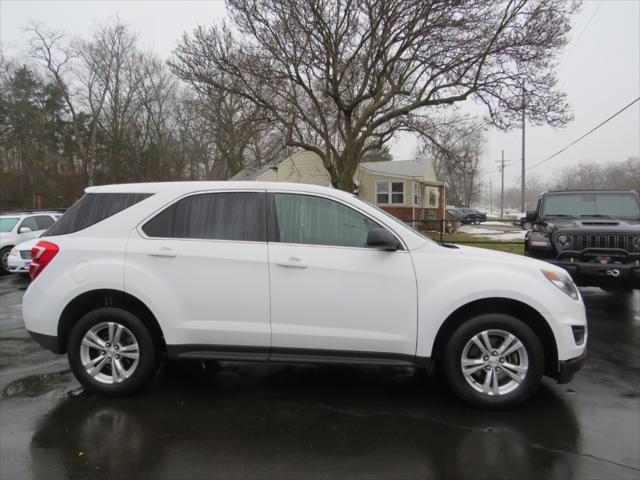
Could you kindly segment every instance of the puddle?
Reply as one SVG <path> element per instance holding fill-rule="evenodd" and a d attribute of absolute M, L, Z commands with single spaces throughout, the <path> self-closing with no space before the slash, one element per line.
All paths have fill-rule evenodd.
<path fill-rule="evenodd" d="M 61 385 L 68 382 L 71 374 L 70 370 L 62 370 L 62 371 L 47 373 L 25 377 L 14 381 L 8 384 L 0 393 L 0 399 L 22 396 L 27 397 L 36 397 L 57 389 Z"/>

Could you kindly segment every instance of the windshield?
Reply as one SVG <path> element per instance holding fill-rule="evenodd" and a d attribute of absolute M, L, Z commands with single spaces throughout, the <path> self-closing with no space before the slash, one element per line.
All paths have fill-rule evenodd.
<path fill-rule="evenodd" d="M 17 223 L 19 219 L 18 218 L 10 217 L 6 217 L 4 218 L 0 218 L 0 232 L 5 233 L 10 232 L 14 227 Z"/>
<path fill-rule="evenodd" d="M 640 218 L 640 207 L 638 203 L 637 197 L 632 194 L 616 193 L 578 193 L 574 194 L 566 194 L 548 195 L 544 197 L 541 213 L 543 218 L 554 217 L 570 217 L 574 218 L 585 217 L 619 218 L 634 219 Z"/>

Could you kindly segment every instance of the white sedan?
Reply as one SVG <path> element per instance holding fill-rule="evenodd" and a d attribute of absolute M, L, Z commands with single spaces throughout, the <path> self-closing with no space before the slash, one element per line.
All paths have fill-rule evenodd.
<path fill-rule="evenodd" d="M 40 239 L 36 238 L 21 243 L 12 248 L 9 254 L 7 262 L 8 271 L 12 273 L 28 273 L 31 262 L 31 249 L 37 244 Z"/>

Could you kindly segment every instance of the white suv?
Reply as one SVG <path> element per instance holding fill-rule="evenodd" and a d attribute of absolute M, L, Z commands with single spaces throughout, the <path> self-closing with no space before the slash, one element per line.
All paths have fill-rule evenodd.
<path fill-rule="evenodd" d="M 38 237 L 56 221 L 62 215 L 59 213 L 46 211 L 30 211 L 26 212 L 20 211 L 0 214 L 0 274 L 4 274 L 9 273 L 8 262 L 9 256 L 13 247 L 28 240 Z"/>
<path fill-rule="evenodd" d="M 23 311 L 26 327 L 40 344 L 57 353 L 67 353 L 73 372 L 84 386 L 106 395 L 129 395 L 151 378 L 163 357 L 185 359 L 366 364 L 427 367 L 434 364 L 441 367 L 452 389 L 471 405 L 499 408 L 515 405 L 532 395 L 544 374 L 566 383 L 583 362 L 587 334 L 585 311 L 579 292 L 564 270 L 543 262 L 509 254 L 433 242 L 372 205 L 339 190 L 300 184 L 245 182 L 186 182 L 118 185 L 87 188 L 86 193 L 32 250 L 31 284 L 24 297 Z"/>

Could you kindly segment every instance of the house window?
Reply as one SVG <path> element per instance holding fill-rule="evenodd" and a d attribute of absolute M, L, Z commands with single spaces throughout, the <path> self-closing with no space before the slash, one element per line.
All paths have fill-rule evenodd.
<path fill-rule="evenodd" d="M 404 182 L 398 182 L 376 181 L 376 204 L 404 204 Z"/>
<path fill-rule="evenodd" d="M 427 208 L 438 208 L 439 198 L 439 191 L 437 187 L 428 187 L 427 190 Z"/>
<path fill-rule="evenodd" d="M 376 181 L 376 204 L 389 204 L 389 183 L 385 181 Z"/>
<path fill-rule="evenodd" d="M 391 182 L 391 192 L 392 190 L 391 199 L 391 204 L 404 204 L 404 182 Z"/>
<path fill-rule="evenodd" d="M 415 206 L 421 206 L 421 186 L 419 182 L 414 182 L 413 188 L 414 190 L 414 202 Z"/>

